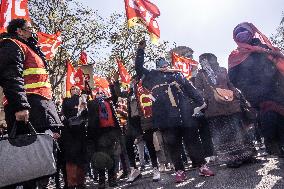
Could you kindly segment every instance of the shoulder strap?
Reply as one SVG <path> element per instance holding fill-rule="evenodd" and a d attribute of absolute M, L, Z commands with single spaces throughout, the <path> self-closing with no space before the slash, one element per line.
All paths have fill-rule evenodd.
<path fill-rule="evenodd" d="M 206 83 L 207 83 L 210 88 L 215 89 L 215 87 L 214 87 L 209 83 L 208 79 L 209 78 L 205 76 L 204 71 L 202 71 L 202 74 Z"/>

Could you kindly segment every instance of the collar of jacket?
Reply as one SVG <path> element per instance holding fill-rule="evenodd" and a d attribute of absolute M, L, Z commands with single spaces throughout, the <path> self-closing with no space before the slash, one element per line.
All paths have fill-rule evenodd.
<path fill-rule="evenodd" d="M 23 43 L 29 47 L 31 49 L 43 60 L 45 67 L 46 69 L 47 67 L 47 62 L 45 56 L 38 45 L 35 43 L 26 41 L 14 34 L 4 33 L 3 32 L 0 36 L 0 39 L 7 38 L 9 38 L 17 40 Z"/>

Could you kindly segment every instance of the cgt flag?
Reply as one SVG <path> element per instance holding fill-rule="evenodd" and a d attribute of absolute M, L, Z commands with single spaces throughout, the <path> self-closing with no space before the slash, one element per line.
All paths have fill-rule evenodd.
<path fill-rule="evenodd" d="M 86 89 L 85 88 L 85 82 L 83 70 L 81 68 L 77 68 L 77 69 L 74 75 L 75 85 L 76 86 L 77 86 L 82 90 Z"/>
<path fill-rule="evenodd" d="M 28 0 L 0 0 L 0 33 L 5 32 L 6 29 L 10 21 L 17 18 L 22 18 L 26 20 L 30 21 L 29 13 L 28 8 Z"/>
<path fill-rule="evenodd" d="M 85 89 L 85 85 L 84 74 L 82 70 L 83 69 L 78 68 L 77 71 L 73 66 L 70 61 L 67 61 L 66 65 L 67 67 L 66 85 L 66 96 L 68 97 L 72 96 L 70 94 L 70 90 L 72 86 L 76 86 L 83 90 Z"/>
<path fill-rule="evenodd" d="M 159 38 L 160 38 L 160 32 L 158 24 L 156 20 L 157 17 L 160 16 L 160 12 L 157 6 L 147 0 L 125 0 L 126 15 L 127 17 L 128 22 L 128 26 L 129 28 L 139 24 L 146 26 L 147 29 L 150 35 L 151 39 L 153 43 L 157 43 Z"/>
<path fill-rule="evenodd" d="M 66 96 L 69 97 L 71 96 L 70 91 L 70 90 L 73 85 L 75 85 L 75 69 L 69 60 L 66 63 L 67 69 L 66 84 Z"/>
<path fill-rule="evenodd" d="M 86 52 L 82 51 L 80 55 L 79 61 L 79 65 L 87 65 L 88 63 L 88 58 Z"/>
<path fill-rule="evenodd" d="M 198 66 L 198 62 L 192 59 L 180 56 L 177 54 L 173 52 L 172 57 L 172 63 L 173 67 L 181 71 L 185 77 L 189 80 L 192 76 L 192 72 L 193 68 Z"/>
<path fill-rule="evenodd" d="M 120 75 L 121 81 L 123 88 L 127 89 L 129 85 L 131 80 L 131 76 L 130 75 L 124 66 L 121 60 L 117 59 L 118 69 Z"/>
<path fill-rule="evenodd" d="M 46 57 L 47 60 L 52 60 L 55 56 L 57 50 L 60 45 L 61 45 L 62 41 L 61 36 L 61 32 L 57 32 L 57 33 L 52 35 L 40 32 L 38 32 L 38 44 L 40 47 L 42 51 Z"/>

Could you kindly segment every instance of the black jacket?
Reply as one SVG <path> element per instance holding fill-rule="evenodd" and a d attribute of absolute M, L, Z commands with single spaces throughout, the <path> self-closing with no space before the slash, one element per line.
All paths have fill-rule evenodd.
<path fill-rule="evenodd" d="M 144 61 L 144 49 L 139 49 L 137 53 L 135 64 L 135 68 L 137 75 L 141 77 L 144 75 L 143 84 L 144 87 L 151 91 L 154 98 L 152 109 L 153 109 L 153 124 L 154 128 L 166 128 L 180 126 L 184 127 L 188 127 L 192 126 L 195 122 L 195 120 L 192 116 L 193 112 L 193 108 L 191 106 L 191 98 L 196 102 L 198 106 L 201 106 L 204 102 L 201 96 L 189 81 L 178 72 L 166 72 L 155 70 L 148 70 L 143 67 Z M 170 87 L 173 97 L 174 98 L 170 98 L 169 91 L 169 84 L 173 83 L 177 83 Z M 177 106 L 173 106 L 173 104 L 169 99 L 174 99 Z"/>
<path fill-rule="evenodd" d="M 12 41 L 8 39 L 3 39 L 4 35 L 0 40 L 0 86 L 3 87 L 3 91 L 7 99 L 10 106 L 14 113 L 26 109 L 30 109 L 30 105 L 29 105 L 24 87 L 24 80 L 22 76 L 23 72 L 23 67 L 24 55 L 19 46 Z M 5 36 L 5 38 L 7 37 L 9 36 Z"/>

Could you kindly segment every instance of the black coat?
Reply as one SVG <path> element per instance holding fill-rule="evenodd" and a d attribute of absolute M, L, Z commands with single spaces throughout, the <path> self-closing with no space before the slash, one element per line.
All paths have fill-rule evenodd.
<path fill-rule="evenodd" d="M 273 101 L 280 105 L 284 106 L 284 91 L 283 87 L 284 83 L 284 78 L 278 70 L 273 62 L 267 58 L 267 55 L 263 53 L 251 53 L 249 57 L 240 64 L 228 70 L 229 78 L 236 88 L 240 89 L 246 98 L 252 105 L 254 107 L 258 109 L 260 104 L 265 101 Z"/>
<path fill-rule="evenodd" d="M 3 87 L 3 91 L 9 103 L 8 105 L 10 110 L 12 110 L 12 114 L 21 110 L 30 109 L 30 105 L 29 105 L 24 87 L 23 70 L 24 55 L 22 51 L 16 43 L 8 39 L 4 39 L 4 40 L 0 38 L 0 86 Z"/>
<path fill-rule="evenodd" d="M 143 67 L 144 61 L 144 49 L 139 49 L 137 53 L 135 64 L 135 68 L 137 75 L 141 77 L 144 75 L 143 86 L 151 91 L 154 98 L 152 109 L 153 111 L 153 128 L 167 128 L 180 126 L 185 127 L 189 127 L 195 124 L 195 120 L 192 116 L 193 112 L 193 109 L 191 105 L 191 98 L 196 102 L 198 106 L 202 105 L 204 101 L 201 96 L 189 81 L 178 72 L 165 72 L 154 70 L 149 71 Z M 172 106 L 168 93 L 167 93 L 169 85 L 159 87 L 155 87 L 159 85 L 167 83 L 169 84 L 175 81 L 179 86 L 180 89 L 174 86 L 171 86 L 172 93 L 176 103 L 178 107 Z"/>
<path fill-rule="evenodd" d="M 64 128 L 62 131 L 62 137 L 63 149 L 66 161 L 78 164 L 82 164 L 85 163 L 86 159 L 86 134 L 85 123 L 83 123 L 79 125 L 74 125 L 70 126 L 68 123 L 68 119 L 72 117 L 77 116 L 79 103 L 79 99 L 80 97 L 76 95 L 75 95 L 70 98 L 66 98 L 63 100 L 62 107 L 62 113 L 64 116 Z"/>

